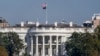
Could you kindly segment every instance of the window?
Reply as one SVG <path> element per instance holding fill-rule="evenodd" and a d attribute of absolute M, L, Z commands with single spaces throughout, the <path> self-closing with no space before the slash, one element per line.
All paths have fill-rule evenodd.
<path fill-rule="evenodd" d="M 52 43 L 55 44 L 56 44 L 56 36 L 52 36 Z"/>
<path fill-rule="evenodd" d="M 38 43 L 41 44 L 44 42 L 42 41 L 42 39 L 43 41 L 42 36 L 38 36 Z"/>
<path fill-rule="evenodd" d="M 49 42 L 50 37 L 49 36 L 45 36 L 45 43 L 48 44 Z"/>

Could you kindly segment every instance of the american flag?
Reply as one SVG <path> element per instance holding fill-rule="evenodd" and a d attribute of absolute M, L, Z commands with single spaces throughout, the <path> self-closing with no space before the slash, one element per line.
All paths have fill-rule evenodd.
<path fill-rule="evenodd" d="M 43 3 L 42 6 L 43 9 L 46 9 L 47 5 L 46 3 Z"/>

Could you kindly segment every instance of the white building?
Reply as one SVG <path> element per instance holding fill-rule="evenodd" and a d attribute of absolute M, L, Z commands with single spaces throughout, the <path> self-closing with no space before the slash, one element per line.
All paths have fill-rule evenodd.
<path fill-rule="evenodd" d="M 64 22 L 59 23 L 55 22 L 54 24 L 41 24 L 38 22 L 34 23 L 30 22 L 32 23 L 27 23 L 21 22 L 21 24 L 17 24 L 16 26 L 12 26 L 1 28 L 0 27 L 0 32 L 14 32 L 18 33 L 18 34 L 23 41 L 24 45 L 26 45 L 27 49 L 27 54 L 29 54 L 31 56 L 61 56 L 65 55 L 65 45 L 64 45 L 67 40 L 68 36 L 69 38 L 73 32 L 85 32 L 86 27 L 79 26 L 75 24 L 74 25 L 71 21 L 69 24 L 67 24 Z M 93 30 L 90 26 L 89 28 L 88 26 L 87 31 L 92 32 L 93 32 Z M 20 54 L 20 55 L 25 52 L 25 48 L 23 48 L 23 49 Z"/>
<path fill-rule="evenodd" d="M 93 32 L 94 28 L 98 26 L 99 24 L 100 26 L 100 14 L 95 14 L 94 16 L 93 14 L 92 21 L 87 21 L 83 23 L 83 26 L 80 26 L 76 24 L 73 24 L 73 22 L 71 22 L 68 24 L 65 22 L 64 21 L 60 23 L 56 22 L 53 24 L 41 24 L 38 22 L 34 23 L 36 22 L 28 22 L 30 21 L 25 22 L 21 22 L 21 24 L 18 24 L 14 26 L 10 26 L 2 27 L 0 28 L 0 32 L 14 32 L 18 33 L 18 34 L 20 38 L 21 39 L 22 39 L 25 46 L 27 46 L 23 48 L 19 55 L 22 56 L 23 53 L 25 53 L 25 48 L 27 48 L 27 50 L 26 50 L 28 55 L 31 56 L 66 56 L 65 46 L 65 42 L 69 39 L 67 38 L 70 37 L 73 32 L 83 32 L 83 33 L 87 31 L 89 32 Z"/>

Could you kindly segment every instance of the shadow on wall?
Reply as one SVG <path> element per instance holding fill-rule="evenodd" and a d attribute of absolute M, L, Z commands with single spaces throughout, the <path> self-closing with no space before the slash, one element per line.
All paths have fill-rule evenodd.
<path fill-rule="evenodd" d="M 32 37 L 31 32 L 31 31 L 33 28 L 34 27 L 29 27 L 29 28 L 25 37 L 25 41 L 27 45 L 25 49 L 25 55 L 27 56 L 31 56 L 31 39 L 34 39 L 30 37 Z"/>

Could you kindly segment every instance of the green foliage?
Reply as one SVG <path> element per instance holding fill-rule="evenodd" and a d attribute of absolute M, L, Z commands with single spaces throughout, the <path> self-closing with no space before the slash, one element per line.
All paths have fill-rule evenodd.
<path fill-rule="evenodd" d="M 97 56 L 98 54 L 98 49 L 99 47 L 100 49 L 100 46 L 98 46 L 98 39 L 99 38 L 95 37 L 95 33 L 91 33 L 91 34 L 87 32 L 85 33 L 80 33 L 74 32 L 70 38 L 69 36 L 69 41 L 66 42 L 66 46 L 67 54 L 69 56 Z M 97 36 L 97 35 L 96 34 L 96 36 Z M 98 48 L 97 48 L 97 47 L 98 47 Z"/>
<path fill-rule="evenodd" d="M 12 32 L 8 32 L 4 33 L 0 33 L 0 45 L 5 46 L 6 50 L 7 49 L 9 56 L 13 56 L 13 54 L 19 54 L 20 50 L 24 47 L 22 41 L 17 34 L 18 33 Z"/>
<path fill-rule="evenodd" d="M 95 30 L 95 32 L 94 32 L 96 39 L 97 37 L 96 46 L 98 51 L 98 55 L 100 55 L 100 26 L 98 26 Z"/>
<path fill-rule="evenodd" d="M 27 46 L 25 49 L 25 54 L 24 52 L 22 56 L 29 56 L 27 53 Z"/>
<path fill-rule="evenodd" d="M 80 46 L 81 42 L 76 40 L 80 40 L 81 33 L 78 33 L 74 32 L 71 37 L 70 37 L 68 42 L 66 42 L 66 46 L 67 54 L 70 56 L 80 56 L 81 52 L 82 54 L 81 49 L 77 48 L 81 46 L 81 44 Z"/>

